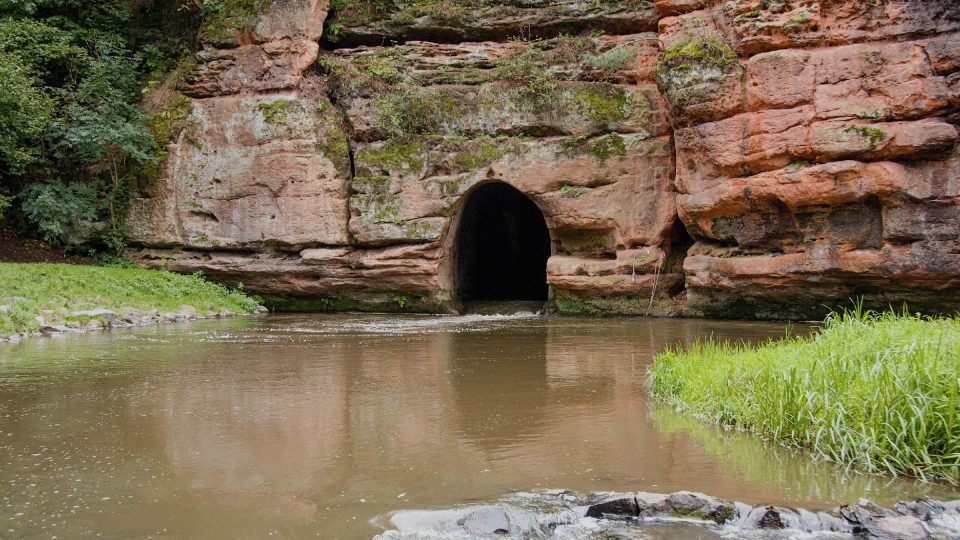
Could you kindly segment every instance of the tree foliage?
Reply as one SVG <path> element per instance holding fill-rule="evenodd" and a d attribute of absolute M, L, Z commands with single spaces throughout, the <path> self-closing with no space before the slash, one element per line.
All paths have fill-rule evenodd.
<path fill-rule="evenodd" d="M 68 228 L 79 220 L 109 222 L 112 244 L 121 230 L 127 182 L 137 176 L 137 169 L 156 164 L 159 151 L 141 103 L 143 88 L 173 66 L 181 56 L 193 50 L 191 33 L 172 28 L 171 21 L 179 23 L 180 0 L 0 0 L 0 194 L 25 228 L 55 242 L 64 242 Z"/>

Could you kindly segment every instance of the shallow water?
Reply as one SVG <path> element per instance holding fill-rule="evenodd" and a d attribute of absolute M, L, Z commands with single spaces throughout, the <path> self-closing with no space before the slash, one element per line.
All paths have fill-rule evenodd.
<path fill-rule="evenodd" d="M 100 533 L 108 537 L 274 537 L 369 538 L 383 531 L 394 511 L 443 508 L 494 501 L 515 492 L 567 489 L 581 492 L 635 490 L 662 492 L 693 490 L 753 504 L 769 503 L 823 509 L 864 496 L 882 503 L 923 495 L 947 499 L 960 496 L 953 487 L 844 473 L 838 466 L 812 463 L 806 455 L 762 444 L 750 436 L 722 431 L 650 403 L 644 381 L 651 356 L 668 346 L 690 342 L 705 335 L 754 341 L 784 334 L 782 324 L 687 320 L 593 319 L 474 315 L 463 317 L 314 315 L 239 319 L 40 339 L 0 347 L 0 537 L 71 537 Z"/>

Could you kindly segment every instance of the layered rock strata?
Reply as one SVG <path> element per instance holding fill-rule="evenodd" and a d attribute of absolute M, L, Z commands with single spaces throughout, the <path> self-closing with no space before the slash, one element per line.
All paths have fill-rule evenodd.
<path fill-rule="evenodd" d="M 553 303 L 562 313 L 811 318 L 858 295 L 877 307 L 906 302 L 919 310 L 952 311 L 960 297 L 960 165 L 956 129 L 960 97 L 960 8 L 950 3 L 785 0 L 577 2 L 573 1 L 359 2 L 332 11 L 324 1 L 276 0 L 242 27 L 202 33 L 206 45 L 177 87 L 192 103 L 158 181 L 134 198 L 130 230 L 141 262 L 239 283 L 285 308 L 443 310 L 457 306 L 456 240 L 458 219 L 473 192 L 491 182 L 506 182 L 534 202 L 542 213 L 553 244 L 546 271 Z"/>

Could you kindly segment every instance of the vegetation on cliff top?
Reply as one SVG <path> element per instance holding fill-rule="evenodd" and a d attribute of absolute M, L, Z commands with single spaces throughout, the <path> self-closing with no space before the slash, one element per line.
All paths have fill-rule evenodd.
<path fill-rule="evenodd" d="M 931 319 L 908 315 L 856 311 L 830 316 L 820 331 L 809 337 L 787 337 L 758 346 L 712 341 L 699 342 L 688 350 L 670 350 L 656 357 L 649 379 L 654 396 L 710 421 L 749 430 L 774 441 L 811 450 L 816 458 L 837 462 L 868 472 L 901 474 L 960 482 L 960 318 Z"/>
<path fill-rule="evenodd" d="M 134 308 L 145 312 L 154 309 L 164 312 L 178 312 L 183 305 L 191 305 L 201 312 L 228 310 L 234 313 L 252 313 L 257 307 L 256 302 L 238 290 L 229 290 L 222 286 L 208 281 L 198 274 L 187 276 L 164 271 L 129 268 L 50 264 L 14 264 L 0 263 L 0 334 L 6 335 L 40 330 L 36 316 L 41 316 L 49 323 L 65 324 L 73 322 L 84 323 L 91 317 L 73 316 L 73 312 L 103 308 L 119 312 L 124 308 Z"/>

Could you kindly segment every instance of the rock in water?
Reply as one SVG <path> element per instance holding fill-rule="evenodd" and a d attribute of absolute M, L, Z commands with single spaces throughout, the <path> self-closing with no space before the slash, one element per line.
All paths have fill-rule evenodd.
<path fill-rule="evenodd" d="M 768 506 L 763 510 L 765 510 L 760 518 L 757 522 L 757 526 L 762 529 L 783 529 L 784 525 L 781 519 L 780 513 L 772 506 Z"/>
<path fill-rule="evenodd" d="M 668 497 L 671 514 L 678 517 L 686 517 L 696 519 L 711 520 L 719 524 L 725 523 L 735 515 L 736 509 L 734 503 L 700 493 L 683 491 L 672 494 Z"/>
<path fill-rule="evenodd" d="M 461 523 L 464 529 L 471 534 L 481 535 L 492 534 L 505 534 L 502 531 L 509 533 L 511 526 L 506 511 L 501 506 L 491 506 L 487 507 L 483 507 L 469 514 Z"/>
<path fill-rule="evenodd" d="M 639 509 L 636 499 L 632 496 L 616 496 L 596 504 L 590 506 L 587 511 L 586 516 L 596 518 L 622 518 L 635 517 L 639 515 Z"/>

